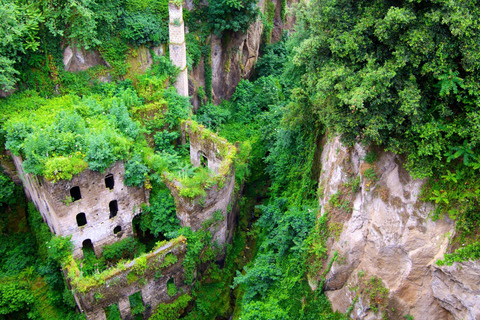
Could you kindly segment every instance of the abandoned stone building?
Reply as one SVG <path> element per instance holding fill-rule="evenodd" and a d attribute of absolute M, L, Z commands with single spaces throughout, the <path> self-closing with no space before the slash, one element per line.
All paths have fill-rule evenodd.
<path fill-rule="evenodd" d="M 104 173 L 93 171 L 88 169 L 75 176 L 70 181 L 62 180 L 54 183 L 43 178 L 25 173 L 22 167 L 22 159 L 18 155 L 13 158 L 17 171 L 23 182 L 26 195 L 32 200 L 53 233 L 59 236 L 70 236 L 74 246 L 74 256 L 83 257 L 82 247 L 92 247 L 98 257 L 103 246 L 133 235 L 132 222 L 134 216 L 140 213 L 141 204 L 148 202 L 148 192 L 143 188 L 125 186 L 124 181 L 124 167 L 123 162 L 117 162 Z"/>
<path fill-rule="evenodd" d="M 195 231 L 200 229 L 203 223 L 213 217 L 215 213 L 221 213 L 223 220 L 217 222 L 214 228 L 210 228 L 213 238 L 218 244 L 222 245 L 229 242 L 233 234 L 234 224 L 234 216 L 231 211 L 234 203 L 235 177 L 235 170 L 233 160 L 236 154 L 236 148 L 225 140 L 219 137 L 207 130 L 202 126 L 192 121 L 184 121 L 182 125 L 182 136 L 189 138 L 190 148 L 190 160 L 192 165 L 197 167 L 199 166 L 208 167 L 214 176 L 214 185 L 210 188 L 206 189 L 206 195 L 199 199 L 191 199 L 181 195 L 181 184 L 174 179 L 166 178 L 166 185 L 170 190 L 175 200 L 177 211 L 177 216 L 182 226 L 189 226 Z"/>
<path fill-rule="evenodd" d="M 122 161 L 117 162 L 103 173 L 87 169 L 69 180 L 49 181 L 42 177 L 26 173 L 22 167 L 22 157 L 13 155 L 14 164 L 23 182 L 26 194 L 33 201 L 53 233 L 60 236 L 70 236 L 74 246 L 73 257 L 82 258 L 84 247 L 93 247 L 97 257 L 101 255 L 102 247 L 133 235 L 132 219 L 141 212 L 141 205 L 149 201 L 149 191 L 142 187 L 129 187 L 124 184 L 124 165 Z M 158 304 L 172 302 L 176 297 L 166 294 L 168 280 L 172 281 L 176 288 L 181 288 L 182 292 L 189 292 L 190 287 L 184 284 L 184 271 L 182 263 L 186 250 L 186 239 L 182 237 L 172 240 L 144 256 L 146 262 L 142 264 L 137 258 L 125 265 L 108 269 L 102 275 L 84 276 L 73 258 L 64 267 L 64 273 L 69 283 L 74 290 L 74 295 L 79 309 L 86 313 L 88 319 L 105 320 L 105 308 L 115 303 L 118 307 L 123 319 L 131 319 L 130 296 L 139 294 L 144 305 L 149 307 L 142 314 L 147 318 Z M 234 161 L 236 154 L 236 148 L 225 140 L 217 136 L 194 121 L 189 120 L 183 122 L 181 127 L 184 144 L 188 139 L 190 146 L 190 160 L 193 166 L 204 166 L 210 169 L 209 187 L 205 189 L 205 196 L 194 198 L 182 196 L 182 184 L 165 171 L 164 180 L 174 198 L 176 206 L 176 213 L 181 226 L 191 227 L 195 231 L 205 227 L 205 223 L 215 221 L 207 225 L 212 234 L 213 240 L 220 245 L 228 243 L 233 235 L 234 223 L 233 205 L 236 199 L 235 192 L 235 172 Z M 176 256 L 172 261 L 166 258 L 167 254 Z M 136 265 L 145 265 L 141 272 Z M 157 276 L 160 269 L 162 277 Z"/>

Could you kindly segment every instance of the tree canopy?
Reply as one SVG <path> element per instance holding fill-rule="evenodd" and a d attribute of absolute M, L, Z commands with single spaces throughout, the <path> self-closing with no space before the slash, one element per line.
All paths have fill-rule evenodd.
<path fill-rule="evenodd" d="M 432 175 L 432 168 L 442 166 L 447 154 L 452 152 L 456 146 L 463 145 L 466 152 L 472 155 L 471 164 L 480 162 L 476 151 L 479 138 L 479 82 L 480 52 L 478 47 L 480 34 L 480 7 L 478 1 L 415 0 L 398 1 L 315 0 L 299 9 L 299 31 L 294 64 L 305 69 L 302 79 L 302 88 L 296 95 L 307 95 L 311 103 L 310 112 L 340 133 L 348 145 L 360 140 L 367 143 L 374 142 L 398 153 L 408 153 L 409 167 L 417 177 Z"/>

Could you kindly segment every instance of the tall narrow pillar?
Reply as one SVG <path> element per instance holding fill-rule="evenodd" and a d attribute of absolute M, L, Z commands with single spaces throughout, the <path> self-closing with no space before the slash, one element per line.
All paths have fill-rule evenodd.
<path fill-rule="evenodd" d="M 177 78 L 176 82 L 174 85 L 180 95 L 188 96 L 188 74 L 186 62 L 185 28 L 183 18 L 183 12 L 182 5 L 177 6 L 176 4 L 169 2 L 169 45 L 170 57 L 172 64 L 180 68 L 181 71 Z"/>

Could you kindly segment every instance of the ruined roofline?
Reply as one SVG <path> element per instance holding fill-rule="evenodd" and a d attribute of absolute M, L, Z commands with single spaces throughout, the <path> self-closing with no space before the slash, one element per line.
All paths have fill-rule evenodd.
<path fill-rule="evenodd" d="M 193 166 L 200 167 L 199 150 L 208 158 L 208 167 L 214 174 L 208 178 L 206 189 L 216 186 L 221 190 L 235 173 L 234 160 L 238 151 L 235 146 L 231 144 L 225 139 L 218 136 L 200 124 L 192 120 L 183 120 L 180 125 L 183 136 L 186 132 L 190 139 L 190 159 Z M 188 198 L 196 198 L 185 194 L 181 191 L 187 187 L 182 186 L 181 181 L 175 177 L 171 172 L 165 171 L 162 176 L 165 183 L 170 189 L 174 188 L 180 191 L 180 196 Z"/>
<path fill-rule="evenodd" d="M 191 142 L 197 140 L 200 142 L 203 148 L 214 148 L 216 157 L 222 161 L 216 174 L 222 176 L 226 176 L 230 174 L 234 166 L 234 161 L 237 151 L 236 147 L 230 143 L 224 138 L 220 137 L 202 125 L 192 120 L 183 120 L 181 123 L 181 131 L 188 133 Z"/>
<path fill-rule="evenodd" d="M 110 268 L 100 273 L 84 277 L 72 255 L 65 258 L 62 264 L 65 277 L 70 287 L 72 287 L 76 302 L 82 312 L 84 312 L 89 320 L 106 320 L 105 309 L 114 304 L 118 306 L 123 319 L 130 318 L 132 312 L 129 300 L 131 296 L 140 293 L 143 305 L 148 306 L 143 314 L 148 318 L 160 303 L 170 303 L 178 298 L 182 294 L 190 292 L 191 288 L 185 282 L 185 271 L 183 267 L 183 263 L 187 248 L 187 239 L 180 235 L 178 238 L 158 243 L 155 249 L 134 259 L 118 263 L 115 267 Z M 172 281 L 177 290 L 174 296 L 168 292 L 168 284 Z"/>
<path fill-rule="evenodd" d="M 182 235 L 165 243 L 165 241 L 159 243 L 152 251 L 143 254 L 139 257 L 130 260 L 118 262 L 116 266 L 107 269 L 101 273 L 89 276 L 83 276 L 73 255 L 70 255 L 64 260 L 63 267 L 66 272 L 66 276 L 70 284 L 75 291 L 82 294 L 103 286 L 105 285 L 107 280 L 110 280 L 117 276 L 136 270 L 135 267 L 141 265 L 141 260 L 146 259 L 147 263 L 144 270 L 151 269 L 161 269 L 156 265 L 160 262 L 163 262 L 166 255 L 170 253 L 182 254 L 186 252 L 186 243 L 187 239 Z"/>

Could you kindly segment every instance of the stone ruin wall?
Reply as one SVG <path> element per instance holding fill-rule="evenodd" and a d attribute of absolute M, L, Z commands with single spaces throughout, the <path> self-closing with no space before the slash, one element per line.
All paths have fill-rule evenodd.
<path fill-rule="evenodd" d="M 169 10 L 169 47 L 170 57 L 172 64 L 180 68 L 180 72 L 175 83 L 175 87 L 179 95 L 185 96 L 189 96 L 188 87 L 188 73 L 186 59 L 185 28 L 183 18 L 183 10 L 182 5 L 178 6 L 170 2 L 168 6 Z"/>
<path fill-rule="evenodd" d="M 63 180 L 53 183 L 39 176 L 35 176 L 24 172 L 22 165 L 22 160 L 20 156 L 12 156 L 18 173 L 22 180 L 27 196 L 32 200 L 53 233 L 59 236 L 65 236 L 72 235 L 71 241 L 74 245 L 74 256 L 83 257 L 82 247 L 85 240 L 90 239 L 97 256 L 101 254 L 101 249 L 104 245 L 113 243 L 133 235 L 132 222 L 133 217 L 140 213 L 142 203 L 148 202 L 148 193 L 143 188 L 129 187 L 124 184 L 124 166 L 123 162 L 117 162 L 104 173 L 97 172 L 87 169 L 74 177 L 69 181 Z M 82 199 L 69 203 L 67 199 L 71 196 L 70 191 L 74 187 L 79 187 Z M 77 215 L 81 213 L 85 213 L 86 223 L 83 227 L 77 225 Z M 118 211 L 111 219 L 110 203 L 116 200 Z M 105 178 L 110 175 L 113 177 L 114 187 L 110 189 L 106 187 Z M 114 229 L 118 227 L 122 228 L 120 232 L 114 234 Z"/>
<path fill-rule="evenodd" d="M 87 292 L 83 293 L 79 292 L 76 283 L 69 278 L 68 284 L 74 289 L 74 295 L 80 310 L 86 314 L 88 320 L 106 320 L 105 308 L 113 304 L 117 304 L 122 320 L 129 320 L 134 318 L 131 312 L 129 297 L 138 292 L 141 293 L 142 302 L 145 307 L 143 314 L 143 319 L 148 319 L 152 314 L 156 307 L 161 303 L 170 303 L 177 299 L 180 295 L 190 292 L 190 286 L 186 285 L 184 281 L 184 270 L 182 264 L 186 251 L 186 240 L 183 236 L 171 241 L 152 252 L 147 255 L 147 267 L 139 272 L 135 268 L 138 258 L 127 264 L 125 268 L 109 274 L 105 279 L 104 283 L 92 287 L 88 287 Z M 172 278 L 178 291 L 173 297 L 169 296 L 167 292 L 167 282 Z M 171 254 L 175 255 L 178 260 L 172 264 L 165 267 L 165 256 Z M 64 269 L 68 274 L 74 267 L 78 273 L 78 266 L 68 266 Z M 129 273 L 133 274 L 129 280 Z"/>
<path fill-rule="evenodd" d="M 225 140 L 216 136 L 200 127 L 199 130 L 194 132 L 191 128 L 191 121 L 186 121 L 182 126 L 182 134 L 184 137 L 188 134 L 190 145 L 190 156 L 192 165 L 197 167 L 201 165 L 201 161 L 200 157 L 205 156 L 207 160 L 207 165 L 218 177 L 224 181 L 223 186 L 219 187 L 218 184 L 206 190 L 206 196 L 201 199 L 191 199 L 180 195 L 181 186 L 178 181 L 167 181 L 166 185 L 170 190 L 175 199 L 177 210 L 177 216 L 182 227 L 190 227 L 195 231 L 201 229 L 204 222 L 212 218 L 215 211 L 221 211 L 224 219 L 220 221 L 210 228 L 213 238 L 221 245 L 228 243 L 233 235 L 235 217 L 232 209 L 235 201 L 235 170 L 233 162 L 223 158 L 219 150 L 219 143 L 224 144 L 227 148 L 229 154 L 236 151 L 234 146 L 230 144 Z"/>

